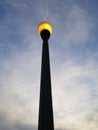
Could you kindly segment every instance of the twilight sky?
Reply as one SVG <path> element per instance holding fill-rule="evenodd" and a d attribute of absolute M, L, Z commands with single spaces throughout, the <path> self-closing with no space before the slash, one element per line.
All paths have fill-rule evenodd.
<path fill-rule="evenodd" d="M 37 31 L 38 24 L 43 21 L 48 21 L 52 24 L 53 28 L 53 33 L 49 41 L 50 51 L 51 67 L 52 89 L 53 98 L 54 120 L 55 130 L 98 130 L 98 0 L 0 0 L 0 130 L 37 130 L 38 122 L 39 97 L 40 87 L 41 58 L 42 46 L 42 41 Z"/>

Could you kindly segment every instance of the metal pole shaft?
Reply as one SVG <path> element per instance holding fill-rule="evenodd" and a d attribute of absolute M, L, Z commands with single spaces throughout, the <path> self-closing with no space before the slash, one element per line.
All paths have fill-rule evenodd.
<path fill-rule="evenodd" d="M 51 81 L 50 66 L 49 51 L 48 40 L 49 39 L 45 38 L 43 40 L 42 56 L 41 76 L 40 91 L 40 97 L 39 112 L 39 119 L 38 126 L 38 130 L 54 130 L 53 114 L 52 99 Z"/>

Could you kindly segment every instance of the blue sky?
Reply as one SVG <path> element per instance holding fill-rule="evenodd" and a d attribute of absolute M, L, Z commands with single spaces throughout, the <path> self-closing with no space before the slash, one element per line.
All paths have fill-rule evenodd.
<path fill-rule="evenodd" d="M 49 41 L 50 52 L 51 66 L 52 90 L 53 98 L 54 120 L 55 129 L 60 130 L 98 130 L 98 64 L 98 35 L 98 1 L 96 0 L 42 0 L 41 1 L 35 0 L 1 0 L 0 3 L 0 130 L 37 130 L 38 122 L 38 111 L 39 101 L 40 83 L 41 61 L 42 41 L 37 31 L 38 24 L 43 21 L 48 21 L 52 24 L 53 28 L 53 33 Z"/>

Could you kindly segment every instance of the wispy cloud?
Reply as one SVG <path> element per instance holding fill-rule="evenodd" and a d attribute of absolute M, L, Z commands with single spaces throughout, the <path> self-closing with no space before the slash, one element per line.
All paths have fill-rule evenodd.
<path fill-rule="evenodd" d="M 4 112 L 0 112 L 0 129 L 9 130 L 37 130 L 37 127 L 33 125 L 28 125 L 17 121 L 17 120 L 13 122 L 9 119 L 8 114 L 7 116 Z"/>
<path fill-rule="evenodd" d="M 88 43 L 89 40 L 91 40 L 90 35 L 91 37 L 91 33 L 93 30 L 95 25 L 94 24 L 92 20 L 92 17 L 89 15 L 88 14 L 83 8 L 80 7 L 82 6 L 80 6 L 76 4 L 77 5 L 71 5 L 69 9 L 65 10 L 66 12 L 67 13 L 63 14 L 63 18 L 62 23 L 59 23 L 59 21 L 58 21 L 58 25 L 60 25 L 59 30 L 55 32 L 58 34 L 59 32 L 58 41 L 59 42 L 64 45 L 68 44 L 68 45 L 72 43 L 73 44 L 81 44 Z M 61 19 L 60 15 L 59 18 L 60 19 Z M 62 38 L 59 38 L 60 37 Z"/>
<path fill-rule="evenodd" d="M 77 130 L 77 129 L 81 130 L 83 128 L 86 130 L 92 128 L 92 126 L 95 128 L 96 128 L 97 123 L 93 121 L 93 123 L 96 125 L 92 125 L 92 123 L 90 125 L 85 122 L 86 118 L 86 115 L 90 115 L 92 113 L 97 109 L 98 105 L 97 106 L 98 99 L 94 98 L 98 95 L 98 93 L 96 93 L 98 90 L 98 84 L 96 78 L 98 77 L 97 72 L 96 74 L 98 67 L 97 69 L 96 63 L 97 65 L 96 61 L 93 61 L 89 59 L 85 65 L 83 66 L 80 65 L 74 62 L 65 62 L 63 66 L 60 67 L 62 68 L 58 71 L 57 72 L 53 79 L 53 86 L 54 94 L 53 92 L 54 105 L 55 121 L 58 127 L 62 125 L 65 129 L 68 125 L 68 130 L 72 129 L 72 128 Z M 97 116 L 97 111 L 96 114 Z M 84 123 L 84 125 L 82 124 Z M 83 120 L 83 123 L 82 122 Z"/>

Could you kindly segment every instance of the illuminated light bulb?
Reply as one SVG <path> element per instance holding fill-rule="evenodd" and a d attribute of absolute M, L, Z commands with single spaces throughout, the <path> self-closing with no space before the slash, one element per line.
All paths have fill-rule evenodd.
<path fill-rule="evenodd" d="M 53 31 L 52 26 L 50 23 L 46 22 L 41 22 L 43 23 L 39 24 L 38 28 L 38 32 L 40 35 L 43 30 L 47 30 L 51 33 L 49 34 L 52 34 L 52 29 Z"/>

